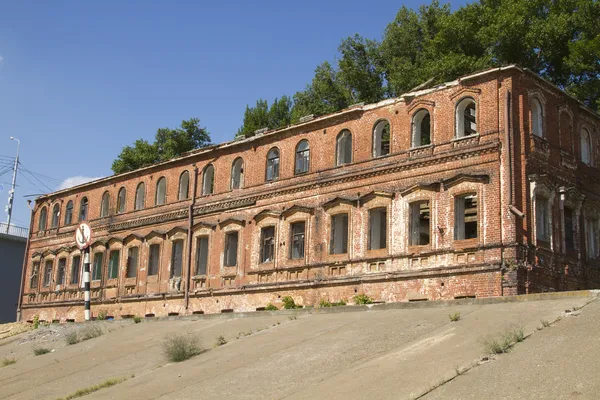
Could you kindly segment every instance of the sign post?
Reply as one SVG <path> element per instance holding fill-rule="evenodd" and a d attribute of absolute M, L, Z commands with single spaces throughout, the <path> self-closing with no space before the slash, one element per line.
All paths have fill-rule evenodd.
<path fill-rule="evenodd" d="M 86 223 L 80 223 L 75 232 L 75 240 L 77 245 L 83 252 L 84 272 L 83 276 L 84 286 L 84 307 L 85 321 L 89 321 L 91 318 L 90 295 L 90 264 L 89 245 L 91 244 L 92 232 L 90 226 Z"/>

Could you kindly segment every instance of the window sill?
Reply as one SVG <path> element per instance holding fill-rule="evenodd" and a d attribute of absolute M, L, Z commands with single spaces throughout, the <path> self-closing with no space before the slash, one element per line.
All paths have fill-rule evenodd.
<path fill-rule="evenodd" d="M 454 241 L 454 245 L 455 249 L 459 249 L 476 248 L 479 244 L 479 238 L 472 238 L 470 239 L 455 239 Z"/>
<path fill-rule="evenodd" d="M 430 243 L 425 245 L 409 245 L 407 249 L 408 253 L 413 254 L 418 254 L 431 251 L 431 247 Z"/>
<path fill-rule="evenodd" d="M 536 238 L 536 246 L 549 250 L 551 249 L 550 243 L 550 239 L 544 238 Z"/>

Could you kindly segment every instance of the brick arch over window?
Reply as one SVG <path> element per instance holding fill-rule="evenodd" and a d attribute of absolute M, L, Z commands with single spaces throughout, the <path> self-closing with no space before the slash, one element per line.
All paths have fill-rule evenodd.
<path fill-rule="evenodd" d="M 117 201 L 117 206 L 116 211 L 117 213 L 121 213 L 125 212 L 126 208 L 126 191 L 125 187 L 121 187 L 118 192 Z"/>
<path fill-rule="evenodd" d="M 140 182 L 136 188 L 135 203 L 134 209 L 136 210 L 140 210 L 144 208 L 145 204 L 145 184 L 144 182 Z"/>
<path fill-rule="evenodd" d="M 189 171 L 185 170 L 180 176 L 179 179 L 178 196 L 178 200 L 185 200 L 189 198 L 189 178 L 190 176 Z"/>
<path fill-rule="evenodd" d="M 203 172 L 202 191 L 202 195 L 209 195 L 214 193 L 214 180 L 215 172 L 214 167 L 211 163 L 205 167 Z"/>
<path fill-rule="evenodd" d="M 380 120 L 374 125 L 373 132 L 373 137 L 372 141 L 373 145 L 373 157 L 378 157 L 386 155 L 390 153 L 391 133 L 391 127 L 389 121 L 385 120 Z"/>
<path fill-rule="evenodd" d="M 155 198 L 155 205 L 162 205 L 166 203 L 166 194 L 167 196 L 166 190 L 167 186 L 166 183 L 166 179 L 164 176 L 159 178 L 156 185 Z"/>
<path fill-rule="evenodd" d="M 231 179 L 230 186 L 231 190 L 243 188 L 244 184 L 244 162 L 241 157 L 237 157 L 232 163 L 231 172 Z"/>
<path fill-rule="evenodd" d="M 305 173 L 309 171 L 310 163 L 310 148 L 308 140 L 304 139 L 297 143 L 295 151 L 295 173 L 296 175 Z"/>
<path fill-rule="evenodd" d="M 89 206 L 89 202 L 87 197 L 83 197 L 80 204 L 79 217 L 79 221 L 86 221 L 88 218 Z"/>
<path fill-rule="evenodd" d="M 455 129 L 455 137 L 459 138 L 477 134 L 477 106 L 474 98 L 470 97 L 464 97 L 456 104 L 455 115 L 456 126 Z"/>
<path fill-rule="evenodd" d="M 105 191 L 102 197 L 101 203 L 100 216 L 101 217 L 107 217 L 110 213 L 110 195 L 108 191 Z"/>
<path fill-rule="evenodd" d="M 412 121 L 412 142 L 411 147 L 415 147 L 424 146 L 431 144 L 431 117 L 429 112 L 427 109 L 421 108 L 413 114 Z"/>
<path fill-rule="evenodd" d="M 39 217 L 38 226 L 39 231 L 42 231 L 46 230 L 47 226 L 47 208 L 45 205 L 40 211 Z"/>
<path fill-rule="evenodd" d="M 57 228 L 59 224 L 60 208 L 60 206 L 57 202 L 53 207 L 51 222 L 51 228 Z"/>
<path fill-rule="evenodd" d="M 72 200 L 69 200 L 66 206 L 65 211 L 64 225 L 68 225 L 72 224 L 72 217 L 74 205 Z"/>
<path fill-rule="evenodd" d="M 341 131 L 338 135 L 336 139 L 336 166 L 352 163 L 352 152 L 353 148 L 352 143 L 352 133 L 346 129 Z"/>
<path fill-rule="evenodd" d="M 267 154 L 266 169 L 266 180 L 269 181 L 277 180 L 279 178 L 280 162 L 280 150 L 276 147 L 272 147 Z"/>

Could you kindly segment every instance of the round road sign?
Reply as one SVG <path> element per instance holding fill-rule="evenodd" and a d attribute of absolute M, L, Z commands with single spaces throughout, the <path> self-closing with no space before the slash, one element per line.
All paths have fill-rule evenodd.
<path fill-rule="evenodd" d="M 86 223 L 80 223 L 77 228 L 75 232 L 75 240 L 78 247 L 82 250 L 88 247 L 91 243 L 92 236 L 92 232 L 90 226 Z"/>

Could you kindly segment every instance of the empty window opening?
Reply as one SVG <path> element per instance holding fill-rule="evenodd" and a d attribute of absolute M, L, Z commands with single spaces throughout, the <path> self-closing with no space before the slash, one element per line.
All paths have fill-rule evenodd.
<path fill-rule="evenodd" d="M 431 120 L 429 110 L 421 109 L 415 113 L 413 117 L 412 130 L 412 147 L 416 147 L 423 146 L 431 144 Z"/>
<path fill-rule="evenodd" d="M 81 256 L 77 255 L 72 257 L 71 270 L 71 281 L 70 279 L 71 284 L 78 284 L 79 282 L 80 277 L 81 273 Z"/>
<path fill-rule="evenodd" d="M 140 210 L 144 208 L 145 204 L 145 185 L 142 181 L 141 183 L 139 183 L 136 190 L 135 203 L 135 210 Z"/>
<path fill-rule="evenodd" d="M 236 266 L 237 264 L 238 237 L 238 232 L 228 232 L 225 237 L 225 247 L 224 262 L 224 266 Z"/>
<path fill-rule="evenodd" d="M 126 189 L 123 187 L 119 190 L 117 198 L 117 210 L 116 208 L 117 213 L 121 213 L 125 212 L 126 198 Z"/>
<path fill-rule="evenodd" d="M 388 121 L 382 120 L 376 124 L 373 130 L 373 157 L 378 157 L 383 156 L 389 154 L 390 150 L 390 125 Z"/>
<path fill-rule="evenodd" d="M 303 259 L 305 254 L 305 223 L 306 222 L 302 221 L 291 224 L 291 259 Z"/>
<path fill-rule="evenodd" d="M 172 242 L 171 271 L 171 277 L 179 277 L 182 275 L 183 255 L 183 247 L 184 241 L 180 239 L 181 240 L 176 240 Z"/>
<path fill-rule="evenodd" d="M 184 171 L 180 176 L 179 181 L 178 200 L 184 200 L 188 199 L 189 193 L 189 173 L 188 171 Z"/>
<path fill-rule="evenodd" d="M 331 217 L 330 251 L 331 254 L 346 254 L 348 249 L 348 214 L 338 214 Z"/>
<path fill-rule="evenodd" d="M 591 138 L 588 130 L 584 128 L 581 131 L 580 139 L 581 141 L 581 161 L 586 164 L 591 164 Z"/>
<path fill-rule="evenodd" d="M 231 178 L 231 189 L 233 190 L 242 188 L 244 183 L 244 167 L 242 158 L 238 158 L 232 163 Z"/>
<path fill-rule="evenodd" d="M 477 238 L 478 232 L 478 202 L 477 195 L 473 194 L 458 196 L 455 200 L 455 240 L 472 239 Z"/>
<path fill-rule="evenodd" d="M 465 98 L 458 103 L 456 110 L 456 137 L 463 137 L 475 134 L 477 133 L 476 108 L 475 101 L 471 98 Z"/>
<path fill-rule="evenodd" d="M 429 201 L 425 200 L 426 201 L 420 201 L 414 202 L 409 205 L 410 215 L 410 245 L 428 245 L 430 242 L 430 206 Z"/>
<path fill-rule="evenodd" d="M 310 153 L 309 144 L 307 140 L 303 140 L 298 143 L 296 148 L 295 159 L 295 175 L 306 173 L 309 171 Z"/>
<path fill-rule="evenodd" d="M 208 257 L 209 243 L 207 236 L 203 236 L 196 239 L 196 275 L 206 275 L 207 273 Z"/>
<path fill-rule="evenodd" d="M 38 287 L 39 273 L 40 262 L 34 262 L 32 267 L 32 271 L 30 281 L 30 288 L 34 289 Z"/>
<path fill-rule="evenodd" d="M 575 251 L 575 244 L 574 239 L 575 235 L 574 228 L 574 219 L 573 210 L 565 206 L 564 211 L 564 219 L 565 241 L 565 246 L 567 251 Z"/>
<path fill-rule="evenodd" d="M 139 247 L 130 247 L 128 250 L 127 266 L 126 277 L 128 278 L 132 278 L 136 277 L 137 273 L 139 257 Z"/>
<path fill-rule="evenodd" d="M 155 205 L 162 205 L 166 203 L 166 179 L 165 177 L 161 177 L 157 182 L 156 188 L 155 199 Z"/>
<path fill-rule="evenodd" d="M 153 313 L 149 313 L 151 314 L 145 314 L 145 318 L 151 318 L 155 317 L 155 314 Z"/>
<path fill-rule="evenodd" d="M 537 98 L 533 98 L 531 102 L 531 120 L 532 124 L 531 128 L 534 135 L 541 137 L 543 137 L 543 110 L 542 106 L 540 102 Z"/>
<path fill-rule="evenodd" d="M 160 244 L 151 244 L 149 248 L 149 258 L 148 275 L 157 275 L 159 270 L 160 260 Z"/>
<path fill-rule="evenodd" d="M 47 208 L 45 207 L 43 207 L 40 212 L 39 217 L 39 221 L 38 226 L 40 231 L 42 231 L 46 230 L 47 226 Z"/>
<path fill-rule="evenodd" d="M 118 278 L 119 265 L 120 255 L 120 250 L 111 250 L 109 254 L 108 276 L 108 279 L 113 279 Z"/>
<path fill-rule="evenodd" d="M 387 246 L 387 208 L 376 208 L 369 211 L 369 227 L 368 246 L 368 250 L 374 250 L 385 249 Z"/>
<path fill-rule="evenodd" d="M 169 311 L 168 316 L 177 316 L 180 314 L 177 312 L 170 312 Z"/>
<path fill-rule="evenodd" d="M 60 208 L 59 204 L 55 204 L 53 208 L 51 222 L 51 228 L 57 228 L 59 223 Z"/>
<path fill-rule="evenodd" d="M 536 196 L 536 207 L 535 211 L 536 223 L 536 238 L 541 241 L 550 242 L 550 213 L 549 200 L 546 198 L 540 196 Z"/>
<path fill-rule="evenodd" d="M 270 262 L 274 260 L 275 228 L 274 226 L 270 226 L 261 229 L 260 259 L 260 263 Z"/>
<path fill-rule="evenodd" d="M 65 219 L 64 221 L 65 225 L 69 225 L 72 223 L 73 205 L 73 201 L 70 200 L 67 204 L 65 212 Z"/>
<path fill-rule="evenodd" d="M 94 259 L 92 271 L 92 280 L 100 280 L 102 276 L 103 257 L 103 253 L 101 252 L 96 252 L 94 255 Z"/>
<path fill-rule="evenodd" d="M 110 196 L 108 192 L 105 192 L 102 197 L 101 204 L 100 217 L 105 217 L 109 215 L 110 211 Z"/>
<path fill-rule="evenodd" d="M 88 209 L 89 203 L 87 197 L 83 197 L 81 201 L 80 207 L 79 220 L 82 221 L 86 221 L 88 217 Z"/>
<path fill-rule="evenodd" d="M 596 259 L 600 257 L 600 220 L 596 218 L 594 219 L 588 219 L 586 232 L 587 250 L 588 259 Z"/>
<path fill-rule="evenodd" d="M 269 181 L 275 180 L 279 178 L 279 172 L 280 156 L 278 148 L 273 148 L 267 153 L 266 176 L 266 180 Z"/>
<path fill-rule="evenodd" d="M 209 195 L 214 193 L 214 166 L 211 164 L 204 169 L 203 178 L 202 194 L 205 195 Z"/>
<path fill-rule="evenodd" d="M 66 265 L 67 259 L 65 258 L 60 258 L 58 264 L 57 277 L 56 284 L 58 285 L 62 285 L 64 286 L 66 282 Z"/>
<path fill-rule="evenodd" d="M 336 165 L 338 166 L 350 163 L 352 162 L 352 136 L 349 130 L 344 130 L 337 135 L 336 144 Z"/>
<path fill-rule="evenodd" d="M 48 259 L 45 263 L 44 273 L 43 282 L 43 286 L 45 287 L 49 287 L 52 280 L 53 268 L 53 261 Z"/>

